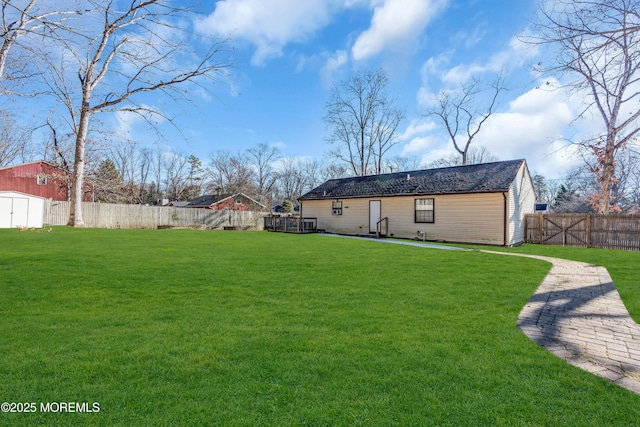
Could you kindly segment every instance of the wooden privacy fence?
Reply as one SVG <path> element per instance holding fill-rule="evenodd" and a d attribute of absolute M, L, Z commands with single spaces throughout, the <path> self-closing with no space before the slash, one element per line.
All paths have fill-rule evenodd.
<path fill-rule="evenodd" d="M 593 214 L 527 214 L 525 218 L 525 242 L 551 245 L 574 246 L 640 251 L 640 216 L 597 215 Z"/>
<path fill-rule="evenodd" d="M 236 229 L 263 229 L 263 212 L 250 212 L 185 208 L 163 207 L 82 202 L 83 219 L 87 227 L 98 228 L 122 228 L 133 229 L 138 228 L 191 227 L 211 229 L 222 229 L 226 227 Z M 44 225 L 65 225 L 69 222 L 70 202 L 53 201 L 49 199 L 45 201 L 44 212 Z"/>

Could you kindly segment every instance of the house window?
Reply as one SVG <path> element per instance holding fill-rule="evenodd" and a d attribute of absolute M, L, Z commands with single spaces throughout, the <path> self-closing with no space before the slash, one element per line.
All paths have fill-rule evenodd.
<path fill-rule="evenodd" d="M 45 185 L 47 184 L 47 180 L 46 176 L 42 176 L 41 175 L 37 176 L 37 185 Z"/>
<path fill-rule="evenodd" d="M 340 201 L 333 201 L 332 204 L 332 214 L 335 215 L 342 215 L 342 202 Z"/>
<path fill-rule="evenodd" d="M 239 204 L 238 205 L 243 203 L 242 200 L 243 199 L 237 198 L 239 199 L 235 199 L 235 204 Z"/>
<path fill-rule="evenodd" d="M 434 223 L 434 198 L 425 198 L 423 199 L 415 199 L 415 223 Z"/>

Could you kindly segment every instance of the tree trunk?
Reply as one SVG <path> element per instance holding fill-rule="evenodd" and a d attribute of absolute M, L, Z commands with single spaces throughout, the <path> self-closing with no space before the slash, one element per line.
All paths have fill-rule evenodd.
<path fill-rule="evenodd" d="M 82 214 L 83 188 L 85 160 L 85 144 L 88 131 L 88 127 L 90 115 L 88 103 L 84 103 L 81 112 L 78 132 L 76 136 L 75 155 L 71 196 L 70 213 L 68 225 L 75 227 L 85 227 Z"/>
<path fill-rule="evenodd" d="M 598 209 L 599 214 L 607 215 L 610 213 L 611 195 L 611 189 L 615 171 L 614 154 L 613 143 L 608 141 L 607 146 L 602 163 L 601 188 Z"/>

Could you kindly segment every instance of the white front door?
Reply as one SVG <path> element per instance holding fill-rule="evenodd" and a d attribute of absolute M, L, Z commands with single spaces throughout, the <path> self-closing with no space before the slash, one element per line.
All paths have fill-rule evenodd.
<path fill-rule="evenodd" d="M 381 200 L 370 200 L 369 203 L 370 218 L 369 223 L 369 233 L 376 233 L 377 231 L 376 227 L 381 218 Z"/>

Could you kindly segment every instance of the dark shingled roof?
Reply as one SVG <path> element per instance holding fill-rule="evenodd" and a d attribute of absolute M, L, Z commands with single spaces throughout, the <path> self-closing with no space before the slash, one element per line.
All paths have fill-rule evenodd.
<path fill-rule="evenodd" d="M 191 207 L 195 206 L 204 207 L 210 206 L 223 200 L 233 196 L 233 194 L 223 194 L 221 195 L 204 195 L 189 201 L 187 206 Z"/>
<path fill-rule="evenodd" d="M 433 169 L 337 179 L 329 180 L 300 197 L 299 200 L 329 199 L 342 198 L 392 196 L 409 195 L 426 195 L 507 191 L 514 180 L 520 167 L 525 161 L 521 159 L 508 161 Z"/>

